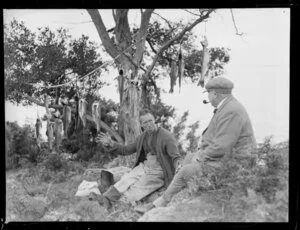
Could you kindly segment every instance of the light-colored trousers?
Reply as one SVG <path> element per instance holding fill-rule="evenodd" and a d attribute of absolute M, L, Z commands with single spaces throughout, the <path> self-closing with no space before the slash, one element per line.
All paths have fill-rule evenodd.
<path fill-rule="evenodd" d="M 130 203 L 141 200 L 148 195 L 162 187 L 164 184 L 164 177 L 163 170 L 157 159 L 156 155 L 147 154 L 147 160 L 141 163 L 128 173 L 124 174 L 118 182 L 113 185 L 122 195 L 121 199 L 123 202 Z"/>
<path fill-rule="evenodd" d="M 162 196 L 155 200 L 153 203 L 156 207 L 165 206 L 171 201 L 172 197 L 180 191 L 185 187 L 187 186 L 187 182 L 195 176 L 200 177 L 202 176 L 203 168 L 207 166 L 213 169 L 220 167 L 220 162 L 204 162 L 202 157 L 200 153 L 191 153 L 187 154 L 182 164 L 182 168 L 176 173 L 172 181 Z"/>

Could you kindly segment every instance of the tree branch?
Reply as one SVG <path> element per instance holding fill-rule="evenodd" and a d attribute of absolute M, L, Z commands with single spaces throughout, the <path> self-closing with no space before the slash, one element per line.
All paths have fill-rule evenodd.
<path fill-rule="evenodd" d="M 117 49 L 113 43 L 112 42 L 109 36 L 106 28 L 104 24 L 100 14 L 98 10 L 96 9 L 87 9 L 87 10 L 90 15 L 100 37 L 103 45 L 108 53 L 112 58 L 115 58 L 118 54 L 119 53 Z"/>
<path fill-rule="evenodd" d="M 112 29 L 107 30 L 108 33 L 112 32 L 115 28 L 115 27 L 110 28 Z"/>
<path fill-rule="evenodd" d="M 130 43 L 131 45 L 132 39 L 129 24 L 128 19 L 128 15 L 129 9 L 117 9 L 116 14 L 116 22 L 115 31 L 116 39 L 119 44 L 119 47 L 124 50 L 125 49 L 127 48 Z"/>
<path fill-rule="evenodd" d="M 136 37 L 136 50 L 134 56 L 134 64 L 135 62 L 137 66 L 139 66 L 142 59 L 145 47 L 145 41 L 147 36 L 146 35 L 152 12 L 153 14 L 154 9 L 146 9 L 143 13 L 141 17 L 141 22 L 140 27 L 138 33 Z"/>
<path fill-rule="evenodd" d="M 156 54 L 157 52 L 154 48 L 149 38 L 146 38 L 146 40 L 148 43 L 153 52 Z"/>
<path fill-rule="evenodd" d="M 182 38 L 186 32 L 191 30 L 193 28 L 198 24 L 209 17 L 209 16 L 214 10 L 215 9 L 210 9 L 206 14 L 201 17 L 200 17 L 197 19 L 190 25 L 184 28 L 183 30 L 170 40 L 168 41 L 163 45 L 161 47 L 157 52 L 157 53 L 154 57 L 152 62 L 145 75 L 144 74 L 145 78 L 144 80 L 147 81 L 151 72 L 153 69 L 159 56 L 160 56 L 163 51 L 173 43 L 178 40 Z"/>
<path fill-rule="evenodd" d="M 112 9 L 112 14 L 115 22 L 116 24 L 116 15 L 114 9 Z"/>
<path fill-rule="evenodd" d="M 184 9 L 183 10 L 189 13 L 199 17 L 200 16 L 201 18 L 201 15 L 197 14 L 194 13 L 188 10 Z"/>
<path fill-rule="evenodd" d="M 173 28 L 170 23 L 167 19 L 163 17 L 159 14 L 155 12 L 152 13 L 160 17 L 161 18 L 168 24 L 169 28 L 173 29 L 171 28 Z"/>
<path fill-rule="evenodd" d="M 237 35 L 241 36 L 245 33 L 240 33 L 239 34 L 238 29 L 236 25 L 233 13 L 232 9 L 230 9 L 233 22 L 236 32 Z"/>

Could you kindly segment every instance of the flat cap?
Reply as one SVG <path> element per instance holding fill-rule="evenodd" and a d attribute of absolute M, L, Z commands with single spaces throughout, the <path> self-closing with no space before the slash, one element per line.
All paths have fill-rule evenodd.
<path fill-rule="evenodd" d="M 214 90 L 217 92 L 222 93 L 231 93 L 232 89 L 234 86 L 234 85 L 231 81 L 226 78 L 222 77 L 216 77 L 210 80 L 209 80 L 205 86 L 206 90 L 209 91 L 213 89 Z"/>

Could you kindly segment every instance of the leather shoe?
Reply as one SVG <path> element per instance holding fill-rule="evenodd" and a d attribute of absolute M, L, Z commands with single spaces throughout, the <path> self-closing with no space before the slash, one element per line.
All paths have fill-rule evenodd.
<path fill-rule="evenodd" d="M 139 213 L 143 214 L 149 211 L 154 208 L 156 207 L 151 203 L 148 204 L 144 205 L 145 206 L 138 207 L 137 206 L 134 210 Z"/>

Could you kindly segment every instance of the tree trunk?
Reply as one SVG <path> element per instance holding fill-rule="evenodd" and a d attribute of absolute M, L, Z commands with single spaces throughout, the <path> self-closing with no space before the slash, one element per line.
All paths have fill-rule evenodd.
<path fill-rule="evenodd" d="M 142 104 L 144 108 L 148 108 L 149 110 L 151 102 L 149 97 L 148 95 L 146 83 L 142 83 L 141 88 L 141 106 Z"/>
<path fill-rule="evenodd" d="M 140 29 L 139 30 L 135 37 L 136 39 L 135 43 L 136 47 L 135 53 L 132 52 L 132 48 L 130 46 L 133 42 L 128 21 L 128 9 L 122 9 L 112 10 L 115 23 L 114 31 L 116 46 L 111 40 L 98 10 L 88 9 L 88 11 L 96 28 L 103 45 L 110 56 L 115 59 L 115 63 L 117 64 L 118 68 L 123 70 L 123 76 L 136 78 L 138 73 L 138 69 L 142 59 L 145 47 L 146 34 L 149 22 L 153 9 L 147 9 L 142 13 Z M 141 99 L 141 94 L 137 87 L 124 78 L 123 81 L 119 79 L 120 107 L 120 112 L 118 125 L 119 127 L 119 131 L 124 137 L 126 143 L 132 143 L 141 132 L 139 121 L 139 114 Z M 130 70 L 132 70 L 132 76 L 130 76 Z"/>
<path fill-rule="evenodd" d="M 125 138 L 125 144 L 132 143 L 134 142 L 137 136 L 141 134 L 141 131 L 139 119 L 140 104 L 141 100 L 141 95 L 140 91 L 136 86 L 132 84 L 127 81 L 125 81 L 125 88 L 123 94 L 123 99 L 120 107 L 119 126 Z"/>

